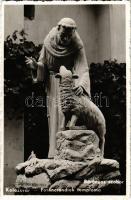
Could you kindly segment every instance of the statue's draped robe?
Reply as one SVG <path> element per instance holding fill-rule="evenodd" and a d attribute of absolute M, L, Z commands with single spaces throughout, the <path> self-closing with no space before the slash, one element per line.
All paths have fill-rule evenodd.
<path fill-rule="evenodd" d="M 39 59 L 38 63 L 37 76 L 37 80 L 39 81 L 43 81 L 44 83 L 45 89 L 47 92 L 47 108 L 48 112 L 49 134 L 49 151 L 48 156 L 49 158 L 53 158 L 55 154 L 56 144 L 56 134 L 60 129 L 60 123 L 62 119 L 62 115 L 61 115 L 59 103 L 60 103 L 59 94 L 59 79 L 55 79 L 55 74 L 59 72 L 60 65 L 64 65 L 66 68 L 71 70 L 71 71 L 79 76 L 79 80 L 78 78 L 75 82 L 76 87 L 77 86 L 82 86 L 86 95 L 90 96 L 90 84 L 89 71 L 83 44 L 77 32 L 75 32 L 74 36 L 70 45 L 64 47 L 59 44 L 57 40 L 57 27 L 54 27 L 45 38 L 44 42 Z"/>

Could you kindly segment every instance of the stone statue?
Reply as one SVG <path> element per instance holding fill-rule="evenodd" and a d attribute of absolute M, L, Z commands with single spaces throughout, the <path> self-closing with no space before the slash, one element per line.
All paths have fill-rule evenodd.
<path fill-rule="evenodd" d="M 90 100 L 90 84 L 88 68 L 83 45 L 76 31 L 76 24 L 72 19 L 64 18 L 59 22 L 57 27 L 53 28 L 46 38 L 43 47 L 38 64 L 33 58 L 27 58 L 27 63 L 35 72 L 32 71 L 34 77 L 37 67 L 37 79 L 44 81 L 49 97 L 50 102 L 48 102 L 50 137 L 50 144 L 49 159 L 38 159 L 33 151 L 27 161 L 16 166 L 17 179 L 15 185 L 16 189 L 28 189 L 30 194 L 49 194 L 48 192 L 54 191 L 63 194 L 62 191 L 69 194 L 69 192 L 92 194 L 120 194 L 120 184 L 114 184 L 115 181 L 118 182 L 120 178 L 119 163 L 114 160 L 103 158 L 106 128 L 104 116 L 96 105 Z"/>
<path fill-rule="evenodd" d="M 60 103 L 61 103 L 60 107 L 63 115 L 61 125 L 61 130 L 65 130 L 66 128 L 67 123 L 70 130 L 71 129 L 75 129 L 76 122 L 80 119 L 82 123 L 82 125 L 85 125 L 87 130 L 93 130 L 98 135 L 99 139 L 99 147 L 101 151 L 101 154 L 103 157 L 104 153 L 104 149 L 105 137 L 106 129 L 105 120 L 103 115 L 98 107 L 85 95 L 77 96 L 74 92 L 73 87 L 74 89 L 73 79 L 77 79 L 78 77 L 77 75 L 73 75 L 71 71 L 66 69 L 64 66 L 61 66 L 59 72 L 55 77 L 60 79 Z"/>
<path fill-rule="evenodd" d="M 44 87 L 47 93 L 47 104 L 49 131 L 49 150 L 48 157 L 53 159 L 56 148 L 56 134 L 60 129 L 60 125 L 63 120 L 63 116 L 59 110 L 59 81 L 55 77 L 56 73 L 58 73 L 61 65 L 63 65 L 74 73 L 79 74 L 79 78 L 75 80 L 75 86 L 74 90 L 76 95 L 80 95 L 84 94 L 90 97 L 90 84 L 89 71 L 83 43 L 77 31 L 77 27 L 75 21 L 70 18 L 64 18 L 59 21 L 57 26 L 51 29 L 51 30 L 44 40 L 44 42 L 38 62 L 36 62 L 34 58 L 30 58 L 26 57 L 26 62 L 28 66 L 32 69 L 33 79 L 36 81 L 41 81 L 44 83 Z M 37 71 L 37 77 L 36 74 L 36 69 Z"/>

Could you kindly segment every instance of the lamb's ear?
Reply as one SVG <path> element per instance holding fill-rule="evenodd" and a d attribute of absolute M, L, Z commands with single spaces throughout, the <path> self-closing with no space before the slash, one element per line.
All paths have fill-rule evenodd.
<path fill-rule="evenodd" d="M 72 76 L 73 79 L 78 79 L 80 77 L 78 75 L 74 74 Z"/>
<path fill-rule="evenodd" d="M 55 76 L 55 78 L 61 78 L 61 76 L 58 72 Z"/>

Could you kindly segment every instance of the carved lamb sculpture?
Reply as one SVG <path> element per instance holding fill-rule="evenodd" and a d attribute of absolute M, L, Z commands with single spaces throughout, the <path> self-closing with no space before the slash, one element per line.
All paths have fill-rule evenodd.
<path fill-rule="evenodd" d="M 104 117 L 101 111 L 100 110 L 86 95 L 76 96 L 73 89 L 74 85 L 73 83 L 73 79 L 79 78 L 78 77 L 77 75 L 73 75 L 71 71 L 66 69 L 64 66 L 61 66 L 59 72 L 55 77 L 60 79 L 59 86 L 60 84 L 60 103 L 61 109 L 63 116 L 61 127 L 62 130 L 65 130 L 67 124 L 69 124 L 69 129 L 71 129 L 76 126 L 76 121 L 81 120 L 83 124 L 81 125 L 85 125 L 88 130 L 94 130 L 98 136 L 99 138 L 99 147 L 101 151 L 101 155 L 104 156 L 104 146 L 105 140 L 106 126 Z"/>

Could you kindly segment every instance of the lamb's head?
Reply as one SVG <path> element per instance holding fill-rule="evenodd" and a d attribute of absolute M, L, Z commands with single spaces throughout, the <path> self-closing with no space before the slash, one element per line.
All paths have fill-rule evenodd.
<path fill-rule="evenodd" d="M 68 82 L 72 82 L 72 79 L 77 79 L 78 77 L 78 75 L 72 74 L 73 73 L 69 70 L 67 70 L 65 66 L 61 66 L 59 70 L 59 73 L 56 74 L 55 78 L 60 78 L 61 82 L 61 83 L 66 81 L 67 79 Z"/>

